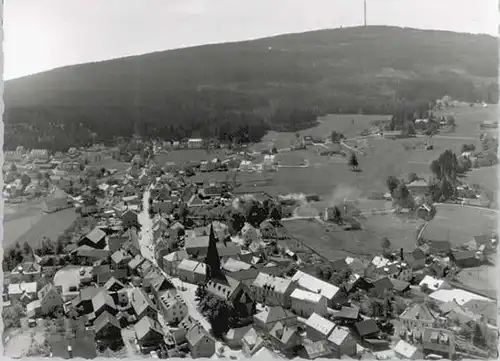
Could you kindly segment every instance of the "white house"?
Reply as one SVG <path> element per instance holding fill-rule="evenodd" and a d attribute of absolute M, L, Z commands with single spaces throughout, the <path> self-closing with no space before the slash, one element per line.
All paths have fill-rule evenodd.
<path fill-rule="evenodd" d="M 334 305 L 336 296 L 339 292 L 339 288 L 332 284 L 328 283 L 308 274 L 298 270 L 292 278 L 292 281 L 296 282 L 299 288 L 315 293 L 317 293 L 325 297 L 329 306 Z"/>
<path fill-rule="evenodd" d="M 182 296 L 174 291 L 166 290 L 158 295 L 161 302 L 161 307 L 164 318 L 167 323 L 171 324 L 175 324 L 181 321 L 188 313 L 188 308 L 186 303 Z"/>
<path fill-rule="evenodd" d="M 193 139 L 188 139 L 187 145 L 188 143 L 188 148 L 194 149 L 198 149 L 203 147 L 203 139 L 199 138 L 191 138 Z"/>
<path fill-rule="evenodd" d="M 335 323 L 317 314 L 313 313 L 307 320 L 305 324 L 306 328 L 307 336 L 313 342 L 317 341 L 326 340 L 331 333 L 335 327 Z"/>
<path fill-rule="evenodd" d="M 322 294 L 314 293 L 300 289 L 295 289 L 291 295 L 291 309 L 298 315 L 304 317 L 308 317 L 315 313 L 321 316 L 326 316 L 328 312 L 327 309 L 327 300 Z"/>
<path fill-rule="evenodd" d="M 256 302 L 262 303 L 271 306 L 281 306 L 285 308 L 290 307 L 291 303 L 290 295 L 296 287 L 295 282 L 279 277 L 271 276 L 265 273 L 259 273 L 259 274 L 251 285 L 251 289 L 254 295 Z"/>
<path fill-rule="evenodd" d="M 187 259 L 183 259 L 177 267 L 177 273 L 180 279 L 186 282 L 194 283 L 195 284 L 200 283 L 205 281 L 206 277 L 206 264 Z"/>
<path fill-rule="evenodd" d="M 249 160 L 244 160 L 240 162 L 239 169 L 242 171 L 249 171 L 253 170 L 253 163 Z"/>

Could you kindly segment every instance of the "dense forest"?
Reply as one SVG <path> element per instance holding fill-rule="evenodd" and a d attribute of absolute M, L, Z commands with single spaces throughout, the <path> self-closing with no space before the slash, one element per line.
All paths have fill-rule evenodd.
<path fill-rule="evenodd" d="M 497 81 L 498 67 L 497 63 L 498 43 L 494 37 L 447 32 L 370 26 L 292 34 L 243 42 L 209 45 L 161 52 L 94 63 L 66 67 L 5 82 L 5 149 L 11 149 L 19 145 L 31 148 L 40 147 L 59 150 L 96 141 L 108 143 L 118 136 L 129 137 L 134 133 L 171 140 L 180 140 L 190 136 L 213 137 L 235 142 L 258 141 L 268 130 L 295 131 L 314 126 L 317 116 L 332 113 L 394 114 L 401 124 L 416 112 L 423 113 L 432 101 L 445 95 L 465 101 L 484 101 L 494 104 L 498 98 Z"/>

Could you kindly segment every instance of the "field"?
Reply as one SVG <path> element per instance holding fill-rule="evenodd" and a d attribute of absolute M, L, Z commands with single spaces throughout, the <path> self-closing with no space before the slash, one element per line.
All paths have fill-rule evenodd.
<path fill-rule="evenodd" d="M 219 157 L 223 157 L 225 153 L 225 150 L 212 150 L 208 153 L 206 150 L 198 149 L 187 149 L 185 150 L 174 150 L 167 154 L 159 154 L 155 156 L 156 159 L 159 164 L 163 165 L 167 162 L 174 162 L 178 165 L 180 165 L 191 161 L 196 162 L 200 162 L 204 160 L 210 160 Z"/>
<path fill-rule="evenodd" d="M 10 220 L 4 222 L 4 239 L 3 243 L 4 247 L 14 244 L 17 241 L 22 242 L 26 242 L 32 246 L 36 246 L 44 236 L 54 241 L 60 235 L 76 220 L 78 216 L 74 209 L 72 208 L 49 214 L 33 214 Z"/>
<path fill-rule="evenodd" d="M 376 236 L 371 232 L 366 230 L 354 231 L 333 230 L 328 231 L 324 225 L 318 221 L 310 220 L 296 220 L 287 222 L 284 225 L 287 232 L 295 238 L 301 240 L 306 246 L 310 247 L 317 253 L 331 261 L 334 261 L 343 257 L 352 256 L 363 258 L 369 258 L 381 250 L 380 243 Z M 289 241 L 294 243 L 295 241 Z"/>
<path fill-rule="evenodd" d="M 457 246 L 470 241 L 476 236 L 486 233 L 497 231 L 497 223 L 498 213 L 492 210 L 469 207 L 463 207 L 459 205 L 449 204 L 443 204 L 438 206 L 436 215 L 432 221 L 428 223 L 423 234 L 424 238 L 427 235 L 443 235 L 446 237 L 449 231 L 449 238 L 453 245 Z"/>

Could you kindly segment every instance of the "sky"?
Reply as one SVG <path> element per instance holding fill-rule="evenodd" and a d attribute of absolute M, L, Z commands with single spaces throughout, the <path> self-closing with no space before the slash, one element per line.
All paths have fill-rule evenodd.
<path fill-rule="evenodd" d="M 363 25 L 363 0 L 122 0 L 4 0 L 4 43 L 4 79 L 11 79 L 63 66 L 84 63 L 204 44 L 253 39 L 267 36 L 321 29 Z M 367 0 L 367 25 L 385 25 L 498 35 L 498 0 Z"/>

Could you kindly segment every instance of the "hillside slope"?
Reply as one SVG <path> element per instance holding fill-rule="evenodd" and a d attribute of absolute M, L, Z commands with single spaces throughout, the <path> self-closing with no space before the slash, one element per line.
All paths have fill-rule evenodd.
<path fill-rule="evenodd" d="M 482 99 L 492 101 L 498 98 L 496 94 L 498 41 L 495 37 L 390 27 L 357 27 L 284 35 L 250 41 L 210 45 L 160 52 L 94 63 L 66 67 L 5 82 L 6 122 L 30 124 L 57 122 L 67 125 L 77 119 L 85 128 L 95 132 L 104 140 L 110 137 L 102 125 L 104 120 L 113 125 L 117 135 L 128 135 L 134 128 L 133 123 L 148 124 L 147 133 L 173 134 L 177 137 L 208 127 L 233 114 L 244 112 L 251 119 L 286 128 L 290 118 L 294 118 L 291 129 L 299 128 L 310 121 L 310 117 L 330 112 L 388 112 L 395 98 L 403 98 L 407 102 L 426 102 L 446 94 L 466 100 Z M 304 116 L 290 116 L 291 110 L 302 111 Z M 177 128 L 179 123 L 184 128 L 180 133 Z M 243 124 L 249 120 L 238 120 Z"/>

